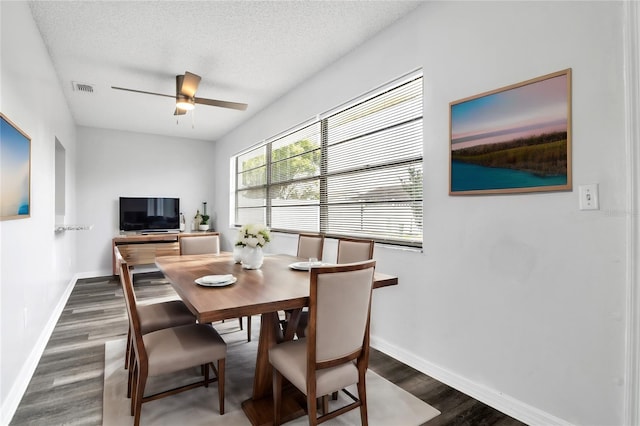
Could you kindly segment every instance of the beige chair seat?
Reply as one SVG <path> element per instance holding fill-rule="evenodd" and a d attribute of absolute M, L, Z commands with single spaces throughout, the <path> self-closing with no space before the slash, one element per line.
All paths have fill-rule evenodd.
<path fill-rule="evenodd" d="M 226 343 L 210 325 L 200 324 L 192 324 L 184 326 L 163 329 L 146 334 L 142 337 L 147 352 L 148 360 L 149 376 L 154 376 L 184 369 L 197 365 L 203 365 L 209 363 L 213 359 L 226 359 Z"/>
<path fill-rule="evenodd" d="M 307 387 L 307 343 L 306 338 L 287 342 L 277 345 L 270 350 L 269 357 L 271 364 L 295 386 L 304 393 L 306 393 Z M 318 395 L 326 395 L 358 382 L 358 370 L 353 362 L 349 362 L 337 366 L 316 371 L 316 391 Z"/>
<path fill-rule="evenodd" d="M 166 328 L 195 323 L 196 319 L 183 302 L 178 300 L 169 301 L 146 305 L 142 304 L 138 304 L 138 311 L 140 316 L 141 328 L 142 333 L 145 334 Z"/>

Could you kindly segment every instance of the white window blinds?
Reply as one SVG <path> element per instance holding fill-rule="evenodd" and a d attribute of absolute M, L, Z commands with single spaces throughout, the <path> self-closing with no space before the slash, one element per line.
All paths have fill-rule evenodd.
<path fill-rule="evenodd" d="M 325 115 L 321 120 L 286 134 L 236 157 L 236 224 L 253 223 L 265 223 L 274 230 L 294 232 L 309 231 L 337 237 L 346 236 L 372 239 L 381 242 L 420 247 L 422 243 L 422 159 L 423 155 L 422 130 L 422 74 L 414 75 L 375 94 L 354 102 L 349 107 Z"/>

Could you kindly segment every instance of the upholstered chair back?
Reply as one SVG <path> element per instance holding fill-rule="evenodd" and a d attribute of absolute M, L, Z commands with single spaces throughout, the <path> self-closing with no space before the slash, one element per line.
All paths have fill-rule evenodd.
<path fill-rule="evenodd" d="M 316 362 L 318 363 L 347 356 L 362 349 L 369 316 L 375 261 L 367 261 L 360 264 L 361 268 L 342 272 L 323 273 L 319 270 L 313 269 L 311 274 L 315 274 L 315 286 L 313 275 L 311 292 L 314 293 L 315 303 L 311 303 L 310 309 L 310 316 L 314 315 L 312 311 L 315 307 L 315 316 Z M 310 335 L 309 340 L 315 337 Z"/>
<path fill-rule="evenodd" d="M 312 258 L 316 258 L 322 261 L 324 239 L 324 235 L 306 234 L 299 234 L 297 256 L 303 258 L 307 259 Z"/>
<path fill-rule="evenodd" d="M 210 254 L 220 254 L 220 249 L 219 236 L 215 235 L 193 236 L 181 235 L 179 239 L 180 243 L 180 254 L 183 255 Z"/>
<path fill-rule="evenodd" d="M 337 262 L 338 264 L 359 262 L 372 259 L 373 258 L 374 242 L 370 240 L 344 239 L 340 239 L 338 243 Z"/>

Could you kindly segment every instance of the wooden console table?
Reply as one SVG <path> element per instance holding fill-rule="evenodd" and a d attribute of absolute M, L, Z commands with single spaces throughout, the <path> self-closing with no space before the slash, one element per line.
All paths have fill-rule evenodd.
<path fill-rule="evenodd" d="M 120 235 L 112 239 L 112 263 L 113 275 L 119 275 L 119 266 L 116 262 L 113 248 L 117 246 L 121 254 L 130 266 L 151 264 L 155 264 L 155 258 L 159 256 L 179 255 L 179 237 L 182 235 L 193 235 L 206 233 L 212 235 L 220 235 L 216 232 L 202 231 L 204 232 L 178 233 L 166 233 L 150 234 L 144 235 L 140 234 Z"/>

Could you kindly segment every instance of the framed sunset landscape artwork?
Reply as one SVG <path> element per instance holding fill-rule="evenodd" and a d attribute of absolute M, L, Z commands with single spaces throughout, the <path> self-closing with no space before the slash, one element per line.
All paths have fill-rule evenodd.
<path fill-rule="evenodd" d="M 28 218 L 30 214 L 30 194 L 31 140 L 28 135 L 21 130 L 0 112 L 0 220 Z"/>
<path fill-rule="evenodd" d="M 572 190 L 571 165 L 571 68 L 450 103 L 450 195 L 511 193 Z"/>

